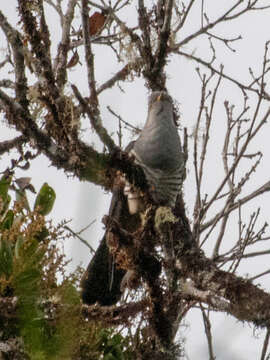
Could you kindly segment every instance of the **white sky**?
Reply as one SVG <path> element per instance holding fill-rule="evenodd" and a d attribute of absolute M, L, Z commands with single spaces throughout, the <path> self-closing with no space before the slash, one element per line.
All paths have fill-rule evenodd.
<path fill-rule="evenodd" d="M 34 161 L 28 172 L 18 171 L 15 175 L 32 177 L 34 186 L 38 190 L 45 180 L 57 191 L 57 200 L 51 216 L 57 222 L 63 219 L 74 219 L 70 226 L 77 231 L 96 218 L 96 222 L 83 236 L 95 247 L 103 232 L 101 218 L 108 211 L 110 195 L 98 187 L 88 183 L 80 183 L 75 179 L 67 178 L 63 171 L 56 171 L 43 156 Z M 219 42 L 215 41 L 217 60 L 216 69 L 221 62 L 225 65 L 224 72 L 247 84 L 251 80 L 248 69 L 252 66 L 257 76 L 261 69 L 265 41 L 270 39 L 269 25 L 270 11 L 254 12 L 241 19 L 219 25 L 212 33 L 221 36 L 235 37 L 242 34 L 243 40 L 231 44 L 238 52 L 232 53 Z M 213 314 L 212 332 L 214 336 L 214 350 L 218 360 L 234 360 L 259 359 L 263 337 L 258 338 L 254 336 L 253 326 L 244 325 L 232 318 L 223 314 Z M 197 74 L 194 70 L 197 64 L 184 58 L 171 58 L 167 69 L 169 76 L 168 87 L 171 94 L 179 102 L 182 119 L 181 125 L 187 127 L 190 135 L 193 131 L 199 107 L 200 87 Z M 127 94 L 123 94 L 118 90 L 108 90 L 101 96 L 101 108 L 105 126 L 115 133 L 117 129 L 117 121 L 105 110 L 108 104 L 126 120 L 136 125 L 144 122 L 146 115 L 147 93 L 143 81 L 139 80 L 121 85 Z M 240 112 L 242 104 L 241 91 L 225 80 L 221 87 L 215 110 L 213 131 L 207 165 L 207 175 L 204 185 L 204 192 L 211 194 L 222 178 L 223 172 L 220 153 L 223 140 L 226 118 L 223 104 L 226 99 L 236 105 L 236 110 Z M 200 311 L 194 310 L 189 313 L 185 321 L 189 326 L 181 330 L 181 335 L 185 337 L 187 354 L 191 360 L 208 359 L 207 346 Z M 268 145 L 269 124 L 253 144 L 255 150 L 264 151 L 265 157 L 260 167 L 252 177 L 246 191 L 249 191 L 269 180 L 269 161 L 270 149 Z M 108 49 L 95 47 L 96 57 L 97 80 L 99 84 L 105 81 L 119 68 Z M 74 266 L 80 262 L 87 266 L 89 259 L 88 249 L 77 240 L 65 245 L 67 253 L 73 258 Z M 208 42 L 206 37 L 200 37 L 184 47 L 183 51 L 199 56 L 205 60 L 209 60 Z M 240 268 L 239 274 L 243 276 L 247 273 L 256 274 L 267 269 L 268 255 L 260 259 L 245 261 L 245 265 Z M 190 156 L 188 168 L 190 175 L 185 184 L 185 196 L 188 214 L 192 216 L 192 206 L 195 194 L 192 166 L 192 156 Z M 230 7 L 234 0 L 204 1 L 210 20 L 222 13 L 222 9 Z M 244 212 L 246 217 L 259 206 L 261 206 L 262 222 L 267 220 L 269 209 L 269 194 L 250 203 Z M 190 19 L 179 38 L 183 39 L 186 35 L 200 27 L 200 7 L 201 1 L 197 1 L 198 6 L 194 6 Z M 87 80 L 84 66 L 70 71 L 69 82 L 75 82 L 87 95 Z M 0 9 L 16 27 L 17 21 L 15 9 L 16 0 L 2 1 L 0 3 Z M 236 223 L 234 218 L 224 248 L 227 248 L 238 235 L 234 230 Z M 57 36 L 57 15 L 52 11 L 48 18 L 49 24 L 53 30 L 53 37 Z M 13 132 L 0 123 L 0 141 L 12 138 Z M 134 25 L 134 13 L 124 10 L 121 15 L 123 20 Z M 0 165 L 0 172 L 9 164 L 9 160 L 3 156 Z M 96 141 L 95 135 L 89 130 L 85 136 L 89 142 Z M 267 277 L 260 280 L 264 287 L 270 289 Z M 213 245 L 210 240 L 206 247 L 206 252 L 211 250 Z M 0 46 L 4 47 L 2 33 L 0 32 Z M 80 48 L 80 60 L 84 62 L 82 48 Z M 0 69 L 0 79 L 6 75 Z M 126 136 L 125 143 L 129 142 L 131 136 Z M 89 126 L 85 121 L 83 127 Z M 256 332 L 261 335 L 265 332 Z"/>

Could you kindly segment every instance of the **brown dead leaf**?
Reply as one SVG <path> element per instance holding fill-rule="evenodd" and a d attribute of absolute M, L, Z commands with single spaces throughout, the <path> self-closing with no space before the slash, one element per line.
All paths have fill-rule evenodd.
<path fill-rule="evenodd" d="M 102 13 L 96 12 L 89 18 L 89 30 L 90 36 L 97 35 L 95 34 L 99 33 L 103 26 L 106 20 L 106 16 Z"/>
<path fill-rule="evenodd" d="M 67 68 L 72 68 L 72 67 L 76 66 L 79 61 L 79 56 L 77 51 L 75 51 L 69 61 L 66 67 Z"/>

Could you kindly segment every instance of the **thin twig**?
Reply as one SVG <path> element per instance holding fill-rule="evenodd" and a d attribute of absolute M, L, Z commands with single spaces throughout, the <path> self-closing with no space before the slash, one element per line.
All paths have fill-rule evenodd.
<path fill-rule="evenodd" d="M 139 134 L 141 131 L 142 130 L 137 127 L 136 127 L 129 123 L 124 120 L 123 119 L 122 117 L 114 112 L 110 106 L 107 106 L 107 109 L 122 123 L 127 127 L 129 128 L 137 134 Z"/>
<path fill-rule="evenodd" d="M 82 107 L 84 112 L 86 112 L 89 117 L 92 126 L 95 130 L 101 141 L 107 146 L 110 151 L 116 150 L 116 146 L 113 140 L 109 135 L 107 131 L 103 126 L 101 122 L 102 121 L 96 119 L 96 114 L 93 113 L 92 108 L 88 103 L 83 97 L 76 86 L 76 85 L 72 84 L 71 87 L 74 93 L 74 94 Z M 99 119 L 100 115 L 98 115 Z"/>
<path fill-rule="evenodd" d="M 209 356 L 209 360 L 214 360 L 217 358 L 214 356 L 213 345 L 211 329 L 211 323 L 209 319 L 209 315 L 206 315 L 205 311 L 201 304 L 200 305 L 201 313 L 202 313 L 205 332 L 207 340 Z"/>
<path fill-rule="evenodd" d="M 240 82 L 234 78 L 217 69 L 210 64 L 210 63 L 205 61 L 200 58 L 196 57 L 195 55 L 186 53 L 180 50 L 173 50 L 173 52 L 186 57 L 193 60 L 202 65 L 206 67 L 213 72 L 221 76 L 225 79 L 233 83 L 239 87 L 242 91 L 249 91 L 254 93 L 263 98 L 263 99 L 270 100 L 270 96 L 266 93 L 265 92 L 261 94 L 259 90 L 252 87 L 253 84 L 247 85 L 244 84 Z"/>
<path fill-rule="evenodd" d="M 250 281 L 252 281 L 261 277 L 265 275 L 266 275 L 270 274 L 270 269 L 266 271 L 265 271 L 254 276 L 250 278 L 249 277 Z"/>
<path fill-rule="evenodd" d="M 224 216 L 229 214 L 231 212 L 236 209 L 241 205 L 243 205 L 250 201 L 258 196 L 270 191 L 270 180 L 248 195 L 238 200 L 237 201 L 237 202 L 230 206 L 231 207 L 222 213 L 219 213 L 216 215 L 211 219 L 205 223 L 201 225 L 200 231 L 202 232 L 204 231 L 218 221 Z"/>
<path fill-rule="evenodd" d="M 95 252 L 95 251 L 89 243 L 79 235 L 79 233 L 74 232 L 69 226 L 65 225 L 64 228 L 68 230 L 71 234 L 78 238 L 81 242 L 89 248 L 90 251 L 94 256 Z"/>
<path fill-rule="evenodd" d="M 209 23 L 192 34 L 188 36 L 184 39 L 178 43 L 174 45 L 173 49 L 175 50 L 180 48 L 192 40 L 199 37 L 201 34 L 205 34 L 209 30 L 215 27 L 216 25 L 221 23 L 225 21 L 232 20 L 232 17 L 229 17 L 229 13 L 230 14 L 244 1 L 242 0 L 238 0 L 235 4 L 222 15 L 214 21 Z M 249 10 L 247 8 L 242 12 L 236 13 L 234 16 L 236 17 L 241 15 L 245 12 Z"/>
<path fill-rule="evenodd" d="M 267 360 L 266 358 L 266 354 L 269 342 L 270 334 L 270 330 L 268 327 L 267 329 L 264 341 L 260 360 Z"/>

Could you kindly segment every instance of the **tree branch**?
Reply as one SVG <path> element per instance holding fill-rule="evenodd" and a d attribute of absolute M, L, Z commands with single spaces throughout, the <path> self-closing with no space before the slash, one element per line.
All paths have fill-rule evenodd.
<path fill-rule="evenodd" d="M 90 306 L 84 305 L 82 307 L 82 312 L 84 317 L 89 320 L 98 321 L 102 321 L 102 324 L 106 326 L 117 326 L 123 324 L 128 324 L 133 325 L 130 318 L 134 319 L 139 313 L 146 313 L 150 305 L 149 300 L 145 299 L 140 300 L 142 301 L 136 302 L 130 302 L 126 304 L 118 306 L 100 306 L 94 305 Z"/>
<path fill-rule="evenodd" d="M 19 147 L 23 144 L 27 142 L 28 140 L 25 136 L 21 135 L 11 140 L 7 140 L 7 141 L 0 142 L 0 155 L 2 155 L 7 152 L 14 148 Z"/>
<path fill-rule="evenodd" d="M 82 0 L 82 18 L 83 30 L 85 53 L 85 59 L 87 68 L 88 78 L 88 82 L 90 93 L 90 105 L 86 107 L 86 102 L 84 101 L 77 88 L 73 84 L 72 88 L 77 98 L 85 109 L 90 119 L 91 124 L 96 131 L 100 138 L 103 142 L 108 148 L 111 153 L 116 147 L 112 139 L 108 134 L 106 129 L 103 127 L 100 114 L 98 97 L 97 94 L 95 77 L 94 64 L 94 56 L 92 52 L 90 37 L 89 28 L 88 5 L 88 0 Z"/>
<path fill-rule="evenodd" d="M 217 310 L 228 312 L 235 317 L 240 320 L 251 322 L 257 326 L 266 327 L 270 325 L 270 295 L 254 285 L 248 280 L 238 277 L 231 273 L 217 269 L 213 262 L 205 257 L 201 252 L 194 248 L 181 257 L 181 270 L 182 274 L 194 282 L 194 287 L 201 290 L 193 293 L 192 298 L 208 304 Z"/>
<path fill-rule="evenodd" d="M 141 57 L 138 57 L 133 61 L 127 64 L 120 70 L 112 76 L 112 78 L 108 80 L 97 89 L 97 95 L 98 95 L 105 90 L 113 87 L 117 81 L 124 81 L 133 70 L 137 71 L 136 70 L 143 66 L 143 61 Z"/>
<path fill-rule="evenodd" d="M 14 62 L 15 74 L 15 92 L 19 103 L 22 107 L 27 108 L 29 104 L 27 97 L 27 80 L 25 75 L 24 58 L 24 53 L 23 46 L 20 35 L 9 23 L 1 11 L 0 12 L 0 25 L 6 36 L 8 41 L 12 46 Z"/>
<path fill-rule="evenodd" d="M 57 54 L 54 65 L 54 68 L 56 72 L 56 82 L 60 89 L 64 89 L 63 88 L 66 82 L 67 72 L 66 74 L 67 57 L 69 49 L 70 41 L 70 30 L 72 21 L 74 17 L 74 11 L 77 1 L 78 0 L 69 0 L 66 13 L 63 17 L 62 34 L 62 38 L 60 44 L 58 45 L 58 49 Z"/>
<path fill-rule="evenodd" d="M 245 204 L 256 197 L 265 193 L 266 192 L 270 191 L 270 180 L 263 185 L 248 195 L 238 200 L 234 203 L 227 209 L 226 209 L 222 212 L 220 212 L 215 216 L 211 219 L 205 223 L 201 225 L 200 230 L 202 232 L 204 231 L 215 223 L 216 224 L 222 217 L 226 216 L 234 210 Z"/>
<path fill-rule="evenodd" d="M 103 144 L 107 146 L 110 151 L 111 152 L 115 150 L 116 146 L 113 140 L 109 135 L 107 131 L 102 125 L 101 121 L 97 121 L 95 111 L 92 106 L 87 103 L 80 93 L 77 87 L 73 84 L 71 86 L 74 93 L 74 94 L 82 107 L 84 112 L 87 113 L 88 116 L 90 120 L 92 126 L 95 130 L 100 139 L 103 143 Z M 99 112 L 98 110 L 98 117 L 100 117 Z"/>
<path fill-rule="evenodd" d="M 106 166 L 108 159 L 105 155 L 100 154 L 90 147 L 78 140 L 76 146 L 76 151 L 70 152 L 72 151 L 67 152 L 52 141 L 49 135 L 39 129 L 37 125 L 21 106 L 8 96 L 0 89 L 0 104 L 5 111 L 7 115 L 9 123 L 15 125 L 16 129 L 23 134 L 23 136 L 39 150 L 47 156 L 56 168 L 61 168 L 74 174 L 80 178 L 83 178 L 96 184 L 111 188 L 111 180 L 106 175 Z"/>
<path fill-rule="evenodd" d="M 232 20 L 232 19 L 241 15 L 249 10 L 249 8 L 248 7 L 238 13 L 234 14 L 234 16 L 229 17 L 229 13 L 230 14 L 244 1 L 242 0 L 238 0 L 235 4 L 222 15 L 214 21 L 207 24 L 206 26 L 202 27 L 198 30 L 192 34 L 186 37 L 185 39 L 174 45 L 173 50 L 183 47 L 183 45 L 187 44 L 187 43 L 203 34 L 207 33 L 210 29 L 223 22 L 226 21 Z"/>
<path fill-rule="evenodd" d="M 180 50 L 173 50 L 173 52 L 186 57 L 193 60 L 202 65 L 208 68 L 212 72 L 233 83 L 239 87 L 242 91 L 249 91 L 256 94 L 264 99 L 269 101 L 270 100 L 270 96 L 266 93 L 261 93 L 259 89 L 256 89 L 252 87 L 253 83 L 249 85 L 246 85 L 238 81 L 234 78 L 230 76 L 225 74 L 223 70 L 219 70 L 213 67 L 210 62 L 207 62 L 191 54 L 186 53 Z M 269 72 L 270 68 L 266 70 Z"/>

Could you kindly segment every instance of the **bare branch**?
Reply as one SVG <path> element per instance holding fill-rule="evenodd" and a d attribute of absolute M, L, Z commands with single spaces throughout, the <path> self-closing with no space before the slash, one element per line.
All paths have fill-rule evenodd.
<path fill-rule="evenodd" d="M 126 127 L 131 129 L 131 130 L 137 134 L 139 134 L 141 131 L 142 130 L 134 126 L 122 119 L 122 117 L 118 115 L 112 110 L 110 106 L 107 106 L 107 108 L 113 115 L 119 119 L 119 121 L 123 123 Z"/>
<path fill-rule="evenodd" d="M 202 65 L 203 65 L 213 72 L 221 76 L 225 79 L 228 80 L 236 85 L 245 93 L 245 91 L 249 91 L 256 94 L 260 97 L 269 101 L 270 100 L 270 96 L 266 93 L 261 93 L 259 89 L 256 89 L 252 87 L 253 83 L 249 84 L 251 85 L 246 85 L 240 82 L 234 78 L 228 75 L 227 75 L 222 71 L 215 68 L 209 63 L 197 57 L 192 54 L 189 54 L 179 50 L 175 50 L 177 51 L 172 51 L 180 55 L 184 56 L 197 62 Z M 270 69 L 267 69 L 268 73 Z"/>
<path fill-rule="evenodd" d="M 197 240 L 198 243 L 199 239 L 199 229 L 203 213 L 200 211 L 203 209 L 201 197 L 201 187 L 202 179 L 204 171 L 204 164 L 206 156 L 207 148 L 209 137 L 210 128 L 213 116 L 214 105 L 216 101 L 217 92 L 221 82 L 221 77 L 219 77 L 218 81 L 211 98 L 210 112 L 206 104 L 207 98 L 210 95 L 206 93 L 207 87 L 209 83 L 213 76 L 213 74 L 206 79 L 205 74 L 202 78 L 202 85 L 201 102 L 195 131 L 194 140 L 194 150 L 193 152 L 194 156 L 195 176 L 196 180 L 197 192 L 194 209 L 194 215 L 195 219 L 193 229 L 193 233 Z M 203 111 L 205 114 L 205 121 L 206 123 L 204 132 L 203 137 L 202 147 L 200 155 L 200 163 L 198 167 L 197 154 L 198 150 L 198 133 L 201 119 Z"/>
<path fill-rule="evenodd" d="M 78 89 L 75 85 L 71 85 L 71 86 L 76 97 L 83 109 L 88 115 L 92 126 L 95 130 L 103 143 L 107 146 L 110 151 L 116 150 L 116 146 L 113 140 L 109 135 L 107 131 L 102 125 L 102 124 L 100 120 L 99 109 L 98 111 L 98 115 L 94 112 L 98 109 L 97 108 L 93 110 L 92 106 L 88 104 L 84 98 L 83 98 Z M 96 116 L 98 116 L 98 120 L 97 121 Z"/>
<path fill-rule="evenodd" d="M 69 0 L 66 13 L 63 17 L 62 32 L 62 38 L 60 43 L 58 46 L 58 50 L 54 65 L 54 69 L 56 70 L 56 81 L 60 89 L 63 89 L 66 81 L 66 72 L 67 58 L 70 42 L 70 31 L 71 25 L 74 15 L 74 10 L 77 0 Z"/>
<path fill-rule="evenodd" d="M 194 33 L 185 38 L 185 39 L 174 45 L 173 50 L 175 50 L 182 47 L 189 42 L 195 38 L 197 38 L 199 35 L 207 33 L 207 31 L 216 26 L 216 25 L 228 20 L 230 20 L 229 15 L 230 14 L 241 4 L 243 0 L 238 0 L 234 5 L 221 16 L 214 21 L 208 24 L 200 29 Z M 247 10 L 243 11 L 246 12 L 246 11 Z M 240 15 L 239 13 L 238 17 Z"/>
<path fill-rule="evenodd" d="M 109 326 L 116 326 L 121 324 L 125 324 L 130 322 L 130 318 L 134 318 L 138 313 L 145 312 L 147 311 L 147 306 L 149 306 L 149 301 L 146 299 L 144 299 L 139 302 L 131 302 L 127 304 L 120 306 L 102 307 L 94 305 L 92 306 L 82 305 L 82 312 L 85 318 L 97 321 L 102 321 L 102 324 Z"/>
<path fill-rule="evenodd" d="M 133 70 L 135 70 L 143 65 L 142 63 L 142 59 L 141 58 L 137 58 L 132 62 L 127 64 L 110 79 L 108 80 L 97 89 L 97 95 L 98 95 L 105 90 L 111 88 L 119 81 L 124 81 Z"/>
<path fill-rule="evenodd" d="M 264 341 L 260 360 L 267 360 L 266 355 L 267 350 L 269 343 L 270 334 L 270 330 L 268 327 L 267 329 Z"/>
<path fill-rule="evenodd" d="M 25 111 L 21 106 L 8 96 L 0 89 L 0 104 L 3 109 L 5 109 L 8 116 L 8 121 L 15 126 L 17 130 L 21 132 L 27 139 L 31 143 L 35 146 L 51 160 L 52 164 L 58 168 L 62 168 L 75 174 L 81 178 L 85 178 L 97 184 L 101 185 L 108 186 L 108 179 L 106 179 L 104 165 L 105 167 L 105 156 L 96 152 L 95 150 L 78 140 L 76 152 L 72 153 L 68 152 L 61 148 L 44 132 L 39 129 L 36 123 Z"/>
<path fill-rule="evenodd" d="M 241 159 L 248 145 L 251 140 L 265 123 L 270 115 L 270 108 L 267 110 L 264 116 L 253 132 L 251 132 L 257 116 L 258 111 L 258 107 L 257 109 L 254 116 L 253 121 L 251 125 L 249 135 L 248 135 L 246 140 L 241 149 L 238 156 L 229 170 L 228 173 L 212 197 L 205 206 L 204 209 L 204 213 L 207 213 L 206 212 L 213 203 L 222 189 L 226 183 L 229 177 L 233 172 Z"/>
<path fill-rule="evenodd" d="M 92 51 L 90 38 L 89 27 L 88 5 L 88 1 L 84 0 L 82 0 L 82 9 L 81 16 L 82 14 L 83 34 L 84 41 L 85 55 L 85 60 L 87 68 L 88 80 L 89 89 L 91 93 L 90 97 L 93 103 L 92 105 L 96 114 L 98 111 L 98 102 L 96 90 L 96 85 L 94 67 L 94 57 Z"/>
<path fill-rule="evenodd" d="M 190 0 L 190 1 L 187 7 L 184 12 L 184 14 L 182 18 L 180 23 L 179 24 L 179 25 L 172 31 L 176 34 L 184 25 L 186 21 L 194 3 L 195 3 L 195 0 Z"/>
<path fill-rule="evenodd" d="M 63 27 L 64 19 L 64 15 L 61 7 L 61 3 L 59 2 L 58 1 L 56 5 L 52 0 L 45 0 L 45 2 L 46 2 L 52 7 L 53 7 L 58 14 L 60 18 L 61 24 L 62 28 Z"/>
<path fill-rule="evenodd" d="M 254 280 L 259 278 L 265 275 L 268 275 L 270 273 L 270 269 L 268 270 L 258 274 L 257 275 L 250 278 L 250 281 L 254 281 Z"/>
<path fill-rule="evenodd" d="M 201 225 L 201 231 L 207 230 L 206 229 L 210 226 L 211 226 L 218 221 L 224 216 L 227 215 L 234 210 L 260 195 L 264 194 L 266 192 L 270 191 L 270 180 L 253 192 L 246 196 L 238 200 L 237 201 L 237 202 L 230 206 L 230 208 L 226 210 L 222 213 L 220 213 L 213 217 L 212 219 Z"/>
<path fill-rule="evenodd" d="M 202 306 L 201 304 L 200 306 L 203 318 L 204 327 L 208 345 L 209 359 L 210 360 L 214 360 L 216 359 L 214 355 L 213 347 L 213 343 L 211 329 L 211 323 L 209 319 L 209 313 L 207 316 L 205 311 Z"/>
<path fill-rule="evenodd" d="M 207 31 L 207 35 L 211 36 L 210 37 L 220 41 L 223 42 L 228 49 L 233 52 L 236 52 L 236 50 L 232 48 L 231 43 L 242 39 L 242 36 L 240 35 L 236 37 L 228 39 L 220 37 L 220 36 L 215 35 L 208 32 Z"/>
<path fill-rule="evenodd" d="M 79 235 L 79 233 L 74 232 L 69 226 L 65 225 L 64 228 L 68 230 L 71 234 L 79 239 L 83 244 L 87 246 L 90 251 L 94 256 L 95 252 L 95 251 L 91 245 L 84 239 Z"/>
<path fill-rule="evenodd" d="M 22 135 L 11 140 L 7 140 L 7 141 L 0 142 L 0 155 L 1 155 L 9 151 L 14 148 L 20 147 L 20 146 L 28 141 L 26 137 Z"/>
<path fill-rule="evenodd" d="M 195 175 L 197 190 L 195 203 L 193 212 L 195 220 L 193 231 L 195 237 L 196 239 L 199 233 L 198 230 L 199 230 L 198 226 L 200 222 L 200 218 L 201 216 L 200 211 L 202 207 L 201 190 L 201 180 L 198 161 L 198 147 L 199 137 L 198 139 L 199 132 L 199 128 L 202 116 L 203 111 L 205 107 L 206 95 L 206 90 L 207 84 L 210 79 L 209 77 L 206 81 L 206 79 L 205 74 L 202 79 L 202 87 L 201 94 L 200 107 L 197 119 L 196 126 L 194 134 L 194 144 L 193 155 L 194 159 L 193 162 L 195 170 Z"/>
<path fill-rule="evenodd" d="M 15 70 L 15 88 L 16 96 L 21 106 L 28 107 L 28 102 L 26 92 L 27 94 L 27 80 L 25 75 L 24 60 L 24 54 L 22 41 L 19 32 L 14 29 L 9 23 L 1 11 L 0 12 L 0 25 L 6 36 L 8 41 L 12 47 L 14 60 Z"/>
<path fill-rule="evenodd" d="M 104 127 L 103 128 L 99 107 L 99 103 L 96 86 L 94 66 L 94 56 L 92 52 L 89 30 L 88 9 L 87 0 L 82 0 L 82 16 L 83 30 L 85 53 L 85 59 L 87 67 L 88 78 L 88 82 L 90 93 L 90 97 L 89 99 L 90 103 L 89 107 L 80 94 L 79 91 L 75 85 L 72 85 L 73 91 L 80 103 L 88 114 L 91 124 L 96 131 L 100 138 L 103 142 L 108 148 L 110 152 L 114 150 L 116 146 Z"/>
<path fill-rule="evenodd" d="M 260 326 L 267 327 L 270 321 L 270 304 L 270 295 L 254 285 L 250 281 L 237 277 L 233 274 L 218 269 L 202 254 L 195 255 L 192 250 L 190 254 L 186 253 L 181 260 L 181 271 L 182 275 L 186 274 L 193 281 L 195 290 L 188 290 L 192 293 L 193 291 L 192 299 L 207 303 L 213 308 L 228 312 L 240 320 L 248 321 Z"/>

